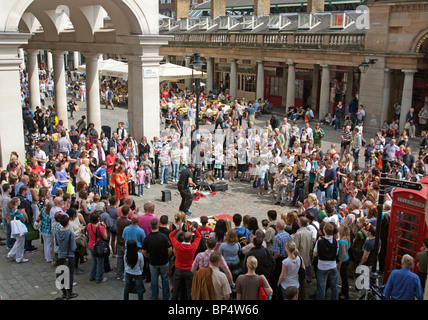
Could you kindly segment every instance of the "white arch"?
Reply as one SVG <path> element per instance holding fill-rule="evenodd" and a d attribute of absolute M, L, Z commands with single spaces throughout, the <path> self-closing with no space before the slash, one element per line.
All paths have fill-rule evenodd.
<path fill-rule="evenodd" d="M 31 5 L 35 8 L 41 8 L 55 10 L 57 6 L 62 5 L 73 7 L 84 7 L 97 5 L 101 5 L 108 13 L 117 31 L 117 34 L 158 34 L 158 0 L 64 0 L 60 1 L 44 0 L 0 0 L 2 9 L 0 12 L 0 31 L 17 32 L 20 21 L 24 13 Z M 43 25 L 44 23 L 40 17 L 40 13 L 36 14 L 32 9 L 33 14 L 38 18 Z"/>

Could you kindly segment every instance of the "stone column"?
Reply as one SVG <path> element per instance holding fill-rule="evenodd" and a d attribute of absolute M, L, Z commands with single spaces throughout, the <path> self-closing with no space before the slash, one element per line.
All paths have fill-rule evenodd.
<path fill-rule="evenodd" d="M 238 98 L 237 95 L 238 80 L 237 67 L 237 59 L 231 59 L 230 78 L 230 92 L 229 92 L 232 98 Z"/>
<path fill-rule="evenodd" d="M 132 71 L 128 76 L 129 96 L 133 96 L 131 101 L 132 119 L 132 126 L 129 131 L 135 140 L 140 141 L 143 136 L 146 136 L 148 141 L 152 140 L 154 136 L 160 136 L 160 114 L 159 83 L 159 78 L 158 74 L 159 64 L 163 57 L 153 57 L 141 55 L 142 56 L 128 56 L 128 61 L 130 61 L 132 66 Z"/>
<path fill-rule="evenodd" d="M 317 108 L 318 96 L 319 76 L 319 69 L 320 69 L 318 64 L 314 65 L 314 66 L 312 78 L 312 82 L 311 99 L 311 108 L 316 114 Z"/>
<path fill-rule="evenodd" d="M 287 61 L 288 68 L 287 85 L 287 91 L 286 104 L 287 112 L 290 105 L 295 105 L 295 66 L 294 62 L 290 61 Z"/>
<path fill-rule="evenodd" d="M 256 100 L 260 98 L 261 98 L 263 102 L 264 98 L 264 62 L 259 60 L 257 60 L 257 71 L 256 90 Z"/>
<path fill-rule="evenodd" d="M 49 75 L 50 76 L 53 70 L 53 60 L 52 53 L 51 51 L 47 51 L 47 64 Z"/>
<path fill-rule="evenodd" d="M 406 122 L 406 118 L 409 111 L 412 106 L 413 88 L 414 73 L 418 72 L 416 71 L 418 70 L 408 70 L 406 69 L 401 71 L 405 74 L 404 79 L 402 94 L 402 96 L 400 118 L 399 129 L 401 133 L 404 129 L 404 127 Z"/>
<path fill-rule="evenodd" d="M 210 57 L 208 57 L 207 60 L 207 69 L 206 88 L 206 93 L 208 93 L 213 90 L 214 78 L 214 58 Z"/>
<path fill-rule="evenodd" d="M 27 69 L 28 73 L 29 91 L 30 95 L 29 99 L 30 101 L 30 105 L 33 111 L 37 108 L 36 107 L 41 105 L 40 91 L 39 72 L 37 55 L 39 50 L 31 49 L 27 51 Z"/>
<path fill-rule="evenodd" d="M 383 92 L 382 107 L 380 121 L 380 128 L 383 124 L 383 122 L 388 120 L 388 116 L 390 100 L 391 80 L 391 71 L 389 68 L 385 68 L 384 71 L 384 81 Z"/>
<path fill-rule="evenodd" d="M 187 0 L 175 0 L 175 4 L 174 8 L 175 12 L 175 19 L 178 20 L 182 18 L 185 18 L 189 16 L 189 8 L 190 10 L 189 1 Z"/>
<path fill-rule="evenodd" d="M 54 80 L 54 87 L 55 107 L 59 120 L 63 120 L 64 127 L 68 128 L 68 120 L 67 103 L 66 82 L 66 78 L 64 56 L 64 51 L 53 51 L 53 58 Z"/>
<path fill-rule="evenodd" d="M 17 53 L 20 46 L 27 44 L 28 40 L 32 34 L 6 33 L 1 32 L 0 35 L 0 84 L 0 95 L 2 99 L 0 106 L 0 166 L 5 169 L 9 161 L 11 152 L 16 151 L 22 164 L 25 162 L 25 151 L 21 100 L 20 79 L 20 66 L 23 60 L 18 57 Z"/>
<path fill-rule="evenodd" d="M 329 111 L 329 106 L 330 84 L 330 73 L 329 66 L 321 63 L 322 71 L 321 85 L 320 92 L 320 99 L 319 118 L 320 120 L 325 118 L 325 114 Z"/>
<path fill-rule="evenodd" d="M 99 64 L 99 54 L 85 54 L 86 64 L 86 78 L 87 100 L 87 123 L 94 123 L 94 127 L 100 135 L 101 131 L 101 122 L 100 99 L 99 71 L 98 62 Z"/>
<path fill-rule="evenodd" d="M 74 69 L 78 69 L 76 68 L 80 65 L 79 58 L 79 53 L 78 51 L 74 51 L 73 54 Z"/>
<path fill-rule="evenodd" d="M 350 66 L 349 68 L 348 66 L 348 70 L 347 75 L 348 73 L 347 80 L 346 97 L 346 101 L 343 101 L 344 105 L 345 103 L 345 108 L 347 108 L 352 99 L 353 92 L 354 72 L 354 67 Z"/>
<path fill-rule="evenodd" d="M 189 78 L 187 79 L 185 79 L 185 87 L 189 88 L 190 92 L 193 92 L 193 79 Z M 190 64 L 191 62 L 191 56 L 187 55 L 185 58 L 185 66 L 189 68 L 191 68 Z"/>

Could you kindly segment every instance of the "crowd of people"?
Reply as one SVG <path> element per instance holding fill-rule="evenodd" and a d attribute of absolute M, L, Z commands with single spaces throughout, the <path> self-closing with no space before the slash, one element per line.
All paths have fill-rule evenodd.
<path fill-rule="evenodd" d="M 70 270 L 70 283 L 83 272 L 79 265 L 91 259 L 90 280 L 100 284 L 108 279 L 103 274 L 112 270 L 109 255 L 117 256 L 116 279 L 125 281 L 124 300 L 134 289 L 141 300 L 145 291 L 143 279 L 151 283 L 151 298 L 158 299 L 158 282 L 161 277 L 162 299 L 260 299 L 259 287 L 263 287 L 265 294 L 273 299 L 325 299 L 327 288 L 331 291 L 331 299 L 349 299 L 348 277 L 355 277 L 355 268 L 359 265 L 371 266 L 379 262 L 380 271 L 384 271 L 391 197 L 389 193 L 380 218 L 378 214 L 379 185 L 383 156 L 388 160 L 387 176 L 415 182 L 426 175 L 428 163 L 426 130 L 422 130 L 419 153 L 411 149 L 407 129 L 389 139 L 388 132 L 380 129 L 373 139 L 363 132 L 362 111 L 346 115 L 343 125 L 340 117 L 336 117 L 335 129 L 342 130 L 340 146 L 333 143 L 325 153 L 321 149 L 325 133 L 321 124 L 316 122 L 308 110 L 301 116 L 290 107 L 290 116 L 280 119 L 274 112 L 261 129 L 255 126 L 255 115 L 269 110 L 269 103 L 239 101 L 226 96 L 230 104 L 210 103 L 216 109 L 214 133 L 206 130 L 196 135 L 196 95 L 191 93 L 161 92 L 161 98 L 167 100 L 167 111 L 164 116 L 165 129 L 159 137 L 142 137 L 139 143 L 130 135 L 122 122 L 113 130 L 106 126 L 100 133 L 83 116 L 68 130 L 57 116 L 54 104 L 31 109 L 25 96 L 28 88 L 22 81 L 23 109 L 26 155 L 25 160 L 13 153 L 7 166 L 1 172 L 2 208 L 3 223 L 7 230 L 6 244 L 9 250 L 8 257 L 19 263 L 28 262 L 23 253 L 31 253 L 38 249 L 32 244 L 34 234 L 41 233 L 44 258 L 47 263 L 66 264 Z M 272 205 L 295 207 L 285 213 L 269 210 L 265 219 L 259 222 L 255 216 L 234 214 L 232 219 L 219 219 L 213 228 L 207 227 L 207 217 L 201 217 L 199 222 L 187 222 L 186 212 L 178 211 L 171 223 L 166 216 L 156 217 L 154 203 L 147 202 L 142 213 L 138 209 L 132 196 L 144 197 L 144 191 L 154 183 L 177 183 L 182 170 L 192 163 L 201 163 L 203 181 L 224 180 L 250 182 L 261 197 L 271 197 Z M 419 290 L 424 287 L 427 257 L 425 253 L 418 256 L 420 275 Z M 107 108 L 113 96 L 108 93 L 112 85 L 119 89 L 122 84 L 107 83 L 102 84 Z M 379 223 L 382 227 L 380 251 L 378 255 L 374 252 L 374 237 Z M 388 298 L 399 299 L 409 297 L 402 287 L 395 287 Z M 203 110 L 214 97 L 202 93 L 198 100 Z M 62 299 L 71 299 L 77 296 L 72 287 L 63 290 Z M 15 226 L 18 220 L 25 224 L 28 234 L 16 233 Z M 316 293 L 306 292 L 307 282 L 317 281 Z M 69 103 L 70 109 L 82 95 L 76 91 Z M 185 113 L 177 106 L 179 101 L 186 109 Z M 421 299 L 421 291 L 417 291 L 416 298 Z"/>

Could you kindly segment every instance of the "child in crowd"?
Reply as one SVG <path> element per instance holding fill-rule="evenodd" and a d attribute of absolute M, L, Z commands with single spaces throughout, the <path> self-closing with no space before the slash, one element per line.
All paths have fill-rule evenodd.
<path fill-rule="evenodd" d="M 147 175 L 145 169 L 144 170 L 145 164 L 144 162 L 139 165 L 138 170 L 136 173 L 136 182 L 138 190 L 138 196 L 141 197 L 143 196 L 145 183 L 145 179 Z"/>
<path fill-rule="evenodd" d="M 290 202 L 292 200 L 294 191 L 294 186 L 295 184 L 294 179 L 293 168 L 292 166 L 288 166 L 287 169 L 287 178 L 288 182 L 286 190 L 287 198 L 286 196 L 286 201 Z"/>
<path fill-rule="evenodd" d="M 91 213 L 95 211 L 96 211 L 96 207 L 99 202 L 100 204 L 101 198 L 102 197 L 98 194 L 94 194 L 93 198 L 93 202 L 90 205 L 90 211 Z"/>
<path fill-rule="evenodd" d="M 143 163 L 142 161 L 144 171 L 146 176 L 146 186 L 149 190 L 153 175 L 152 170 L 153 163 L 152 162 L 149 158 L 149 154 L 147 153 L 145 153 Z"/>
<path fill-rule="evenodd" d="M 198 230 L 201 235 L 201 237 L 203 236 L 207 241 L 212 231 L 213 233 L 213 229 L 211 227 L 207 226 L 208 222 L 208 217 L 206 216 L 202 216 L 200 217 L 201 227 L 198 228 Z"/>
<path fill-rule="evenodd" d="M 96 179 L 97 179 L 96 184 L 97 186 L 98 192 L 102 197 L 106 192 L 106 184 L 107 186 L 106 173 L 107 163 L 106 161 L 102 161 L 100 166 L 93 174 Z"/>

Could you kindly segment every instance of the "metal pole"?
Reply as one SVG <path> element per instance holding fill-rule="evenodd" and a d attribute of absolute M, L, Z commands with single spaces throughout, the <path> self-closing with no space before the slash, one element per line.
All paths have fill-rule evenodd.
<path fill-rule="evenodd" d="M 377 210 L 378 211 L 377 218 L 376 230 L 374 248 L 374 263 L 372 266 L 372 272 L 375 273 L 377 272 L 377 264 L 380 238 L 382 222 L 383 207 L 385 199 L 386 189 L 386 185 L 380 184 L 379 189 L 379 198 Z M 387 175 L 386 167 L 387 169 L 387 157 L 385 151 L 382 154 L 382 170 L 381 177 L 386 179 Z M 380 245 L 386 245 L 385 243 Z"/>

